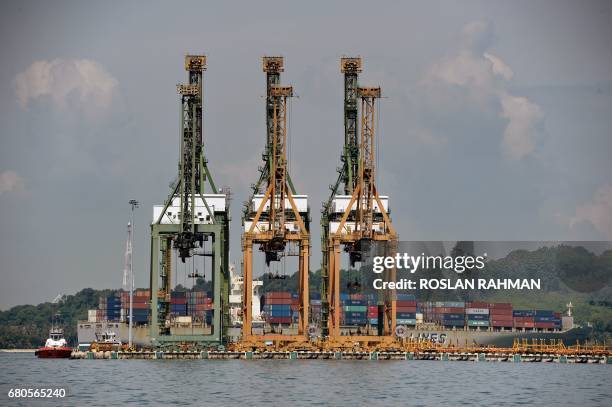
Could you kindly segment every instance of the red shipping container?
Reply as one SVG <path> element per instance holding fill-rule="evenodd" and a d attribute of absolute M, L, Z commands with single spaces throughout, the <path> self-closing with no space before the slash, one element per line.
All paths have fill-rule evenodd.
<path fill-rule="evenodd" d="M 482 308 L 486 309 L 490 308 L 490 304 L 486 302 L 469 302 L 465 304 L 467 308 Z"/>
<path fill-rule="evenodd" d="M 556 318 L 562 318 L 562 314 L 559 312 L 554 312 L 553 315 Z"/>
<path fill-rule="evenodd" d="M 171 304 L 178 304 L 182 305 L 183 304 L 187 304 L 187 299 L 185 298 L 171 298 Z"/>
<path fill-rule="evenodd" d="M 378 311 L 378 307 L 376 306 L 368 306 L 368 312 L 376 312 Z"/>
<path fill-rule="evenodd" d="M 533 322 L 532 323 L 534 322 L 534 317 L 515 317 L 513 318 L 516 324 L 517 323 Z"/>
<path fill-rule="evenodd" d="M 369 317 L 367 318 L 376 318 L 378 317 L 378 313 L 376 312 L 368 312 L 367 316 Z"/>
<path fill-rule="evenodd" d="M 408 307 L 398 307 L 400 306 L 396 307 L 396 312 L 402 312 L 415 313 L 416 311 L 416 306 Z"/>
<path fill-rule="evenodd" d="M 133 309 L 147 309 L 149 308 L 149 304 L 145 303 L 133 303 L 132 306 Z M 128 303 L 128 307 L 129 309 L 129 305 Z"/>
<path fill-rule="evenodd" d="M 512 310 L 513 308 L 512 304 L 510 303 L 491 303 L 490 305 L 490 309 L 508 309 Z"/>
<path fill-rule="evenodd" d="M 276 305 L 289 305 L 293 304 L 293 303 L 292 299 L 288 298 L 266 298 L 265 300 L 265 304 Z"/>
<path fill-rule="evenodd" d="M 416 301 L 403 300 L 400 300 L 396 301 L 396 306 L 411 307 L 416 307 L 417 303 Z"/>
<path fill-rule="evenodd" d="M 291 323 L 291 317 L 270 317 L 267 321 L 271 324 L 287 324 Z"/>
<path fill-rule="evenodd" d="M 495 327 L 511 327 L 513 326 L 513 322 L 512 319 L 507 319 L 505 320 L 493 320 L 491 321 L 491 325 Z"/>
<path fill-rule="evenodd" d="M 514 316 L 513 315 L 512 311 L 502 310 L 503 311 L 497 310 L 495 310 L 491 309 L 490 312 L 491 317 L 494 318 L 499 317 L 500 319 L 503 318 L 511 318 Z"/>
<path fill-rule="evenodd" d="M 291 299 L 292 297 L 290 292 L 283 292 L 277 291 L 275 292 L 269 292 L 265 294 L 266 299 L 273 299 L 271 298 L 280 299 Z"/>
<path fill-rule="evenodd" d="M 350 299 L 353 300 L 363 300 L 365 299 L 365 295 L 363 294 L 350 294 Z"/>
<path fill-rule="evenodd" d="M 553 328 L 555 327 L 555 323 L 553 322 L 535 322 L 534 324 L 535 328 Z"/>

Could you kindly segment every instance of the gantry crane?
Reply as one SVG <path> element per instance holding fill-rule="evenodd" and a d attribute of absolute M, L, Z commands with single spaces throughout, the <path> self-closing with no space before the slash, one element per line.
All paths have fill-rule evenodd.
<path fill-rule="evenodd" d="M 293 96 L 293 87 L 280 85 L 280 73 L 284 70 L 282 57 L 263 57 L 263 70 L 267 77 L 266 110 L 267 134 L 265 151 L 263 157 L 266 165 L 259 170 L 261 174 L 258 183 L 254 186 L 252 195 L 246 206 L 243 218 L 244 231 L 242 236 L 243 258 L 243 342 L 252 342 L 272 340 L 279 342 L 304 341 L 307 333 L 309 296 L 308 290 L 309 256 L 310 237 L 309 232 L 309 209 L 306 195 L 296 195 L 287 168 L 287 99 Z M 299 277 L 298 331 L 297 335 L 266 334 L 254 335 L 252 331 L 252 290 L 253 268 L 253 245 L 259 245 L 259 249 L 264 253 L 266 265 L 276 261 L 287 255 L 287 245 L 297 245 L 299 249 L 298 273 Z"/>
<path fill-rule="evenodd" d="M 397 248 L 397 234 L 389 218 L 388 197 L 379 195 L 376 185 L 375 134 L 376 100 L 381 97 L 380 87 L 358 87 L 357 76 L 361 69 L 361 58 L 341 58 L 341 71 L 345 76 L 345 144 L 343 152 L 343 166 L 339 171 L 337 183 L 331 187 L 331 196 L 324 205 L 322 213 L 322 249 L 323 253 L 322 268 L 322 312 L 323 336 L 327 337 L 330 343 L 355 342 L 376 342 L 393 340 L 396 326 L 395 305 L 395 294 L 392 290 L 380 293 L 378 303 L 379 322 L 377 335 L 342 336 L 340 331 L 341 319 L 340 282 L 341 268 L 341 247 L 348 253 L 351 265 L 362 261 L 369 250 L 372 242 L 383 242 L 383 250 L 389 255 L 394 255 Z M 395 269 L 390 269 L 384 278 L 395 281 Z M 360 104 L 360 133 L 358 127 L 358 100 Z M 341 184 L 344 184 L 344 195 L 339 194 Z"/>
<path fill-rule="evenodd" d="M 226 305 L 228 301 L 229 239 L 229 202 L 226 194 L 217 190 L 210 173 L 204 152 L 202 111 L 203 105 L 203 72 L 206 68 L 206 55 L 186 55 L 185 60 L 185 69 L 188 73 L 188 83 L 176 85 L 180 98 L 180 142 L 179 173 L 171 188 L 171 192 L 163 204 L 154 206 L 151 228 L 151 266 L 150 270 L 151 310 L 150 336 L 153 345 L 184 342 L 207 343 L 222 343 L 225 336 L 223 331 L 229 323 Z M 212 326 L 202 330 L 191 329 L 188 334 L 182 334 L 171 327 L 171 298 L 173 267 L 173 252 L 178 262 L 178 257 L 184 264 L 187 259 L 199 256 L 211 258 L 213 290 L 213 311 Z M 209 193 L 205 191 L 206 184 L 210 189 Z"/>

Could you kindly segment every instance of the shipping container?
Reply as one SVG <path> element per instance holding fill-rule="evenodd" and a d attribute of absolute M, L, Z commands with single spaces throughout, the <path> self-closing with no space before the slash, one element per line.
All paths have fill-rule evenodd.
<path fill-rule="evenodd" d="M 463 313 L 448 313 L 446 314 L 442 314 L 442 319 L 446 321 L 447 320 L 464 320 L 465 317 Z"/>
<path fill-rule="evenodd" d="M 362 299 L 362 300 L 349 299 L 342 302 L 344 306 L 367 306 L 368 304 L 367 300 Z"/>
<path fill-rule="evenodd" d="M 268 299 L 273 299 L 271 298 L 280 299 L 291 299 L 292 297 L 291 293 L 290 292 L 278 291 L 271 291 L 273 292 L 268 292 L 265 294 L 265 298 Z"/>
<path fill-rule="evenodd" d="M 467 314 L 467 319 L 470 320 L 483 320 L 488 321 L 489 319 L 489 315 L 477 314 Z"/>
<path fill-rule="evenodd" d="M 468 320 L 467 323 L 468 326 L 479 327 L 488 327 L 489 325 L 489 321 L 487 320 Z"/>
<path fill-rule="evenodd" d="M 464 308 L 460 307 L 434 307 L 433 310 L 434 313 L 444 314 L 449 313 L 464 313 Z"/>
<path fill-rule="evenodd" d="M 468 302 L 467 304 L 466 302 L 466 307 L 471 308 L 475 308 L 488 309 L 490 308 L 490 304 L 486 302 Z"/>
<path fill-rule="evenodd" d="M 399 319 L 416 319 L 416 313 L 412 312 L 413 313 L 405 312 L 396 312 L 396 318 Z"/>
<path fill-rule="evenodd" d="M 489 315 L 489 309 L 487 308 L 466 308 L 465 310 L 466 314 L 479 315 Z"/>
<path fill-rule="evenodd" d="M 516 317 L 534 317 L 535 315 L 535 311 L 533 310 L 513 310 L 513 316 Z"/>
<path fill-rule="evenodd" d="M 291 318 L 289 317 L 270 317 L 269 316 L 268 321 L 270 324 L 290 324 L 291 322 Z"/>
<path fill-rule="evenodd" d="M 342 309 L 343 311 L 348 312 L 367 312 L 367 306 L 358 306 L 360 305 L 354 306 L 349 306 L 351 305 L 347 306 L 343 306 Z"/>
<path fill-rule="evenodd" d="M 399 325 L 416 325 L 416 319 L 413 319 L 403 318 L 401 319 L 396 319 L 396 324 Z"/>
<path fill-rule="evenodd" d="M 411 301 L 417 300 L 413 294 L 403 294 L 399 293 L 396 295 L 396 299 L 399 300 L 404 301 L 402 300 Z"/>
<path fill-rule="evenodd" d="M 413 300 L 400 300 L 396 301 L 396 306 L 401 307 L 415 307 L 417 306 L 417 302 Z"/>
<path fill-rule="evenodd" d="M 513 307 L 511 303 L 490 303 L 489 307 L 491 310 L 502 309 L 507 309 L 512 310 Z"/>
<path fill-rule="evenodd" d="M 536 310 L 535 312 L 535 316 L 538 317 L 552 317 L 554 316 L 554 312 L 550 310 Z"/>

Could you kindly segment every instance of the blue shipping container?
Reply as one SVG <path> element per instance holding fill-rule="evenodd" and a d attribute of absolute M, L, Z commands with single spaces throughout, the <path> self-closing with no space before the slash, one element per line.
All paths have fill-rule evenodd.
<path fill-rule="evenodd" d="M 513 316 L 516 317 L 531 317 L 535 316 L 535 311 L 531 310 L 514 310 L 513 312 Z"/>
<path fill-rule="evenodd" d="M 402 312 L 396 312 L 396 318 L 399 319 L 415 319 L 416 317 L 416 313 Z"/>
<path fill-rule="evenodd" d="M 479 320 L 484 320 L 488 321 L 489 319 L 489 315 L 477 314 L 467 314 L 467 316 L 468 320 L 472 321 Z"/>
<path fill-rule="evenodd" d="M 412 294 L 397 294 L 397 300 L 404 301 L 412 301 L 416 300 L 416 297 Z"/>
<path fill-rule="evenodd" d="M 446 314 L 442 314 L 442 319 L 446 321 L 447 320 L 462 320 L 465 318 L 464 314 L 456 313 L 448 313 Z"/>
<path fill-rule="evenodd" d="M 350 306 L 367 306 L 368 304 L 367 300 L 351 300 L 350 299 L 342 301 L 343 305 Z"/>

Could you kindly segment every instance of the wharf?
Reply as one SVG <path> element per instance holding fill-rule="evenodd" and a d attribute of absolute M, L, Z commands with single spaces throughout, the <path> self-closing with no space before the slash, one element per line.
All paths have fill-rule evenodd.
<path fill-rule="evenodd" d="M 510 350 L 498 350 L 486 349 L 481 352 L 473 351 L 462 352 L 451 350 L 438 349 L 434 350 L 410 352 L 389 352 L 315 351 L 245 351 L 142 351 L 130 352 L 122 351 L 116 352 L 106 351 L 92 352 L 74 351 L 70 357 L 74 359 L 101 359 L 134 360 L 226 360 L 234 359 L 253 360 L 372 360 L 378 361 L 389 360 L 428 360 L 451 361 L 488 362 L 532 362 L 598 364 L 612 364 L 612 355 L 609 351 L 599 352 L 586 351 L 582 352 L 514 352 Z"/>

